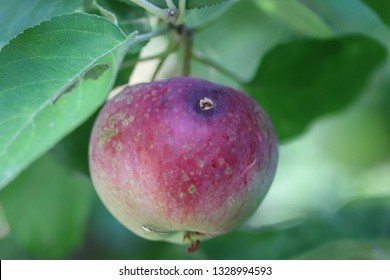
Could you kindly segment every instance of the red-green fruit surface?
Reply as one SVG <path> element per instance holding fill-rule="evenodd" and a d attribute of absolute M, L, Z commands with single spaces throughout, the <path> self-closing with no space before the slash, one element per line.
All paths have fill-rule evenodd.
<path fill-rule="evenodd" d="M 122 224 L 135 233 L 147 239 L 186 243 L 193 239 L 208 238 L 228 232 L 246 221 L 255 211 L 264 197 L 271 183 L 275 173 L 278 154 L 277 141 L 270 120 L 257 103 L 240 91 L 196 78 L 179 77 L 168 80 L 136 85 L 126 88 L 107 103 L 101 111 L 97 119 L 91 136 L 89 153 L 90 169 L 94 185 L 100 198 L 109 210 Z"/>

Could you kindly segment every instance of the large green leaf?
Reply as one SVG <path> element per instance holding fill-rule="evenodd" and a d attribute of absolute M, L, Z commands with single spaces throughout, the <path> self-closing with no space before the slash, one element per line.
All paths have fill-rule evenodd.
<path fill-rule="evenodd" d="M 386 24 L 390 25 L 390 1 L 376 0 L 363 0 L 364 4 L 365 3 L 377 13 L 382 19 Z"/>
<path fill-rule="evenodd" d="M 74 173 L 57 162 L 49 153 L 37 161 L 26 170 L 6 188 L 0 192 L 0 200 L 11 229 L 10 234 L 20 246 L 37 257 L 42 258 L 64 258 L 79 246 L 83 240 L 87 220 L 92 203 L 96 197 L 92 185 L 89 180 Z"/>
<path fill-rule="evenodd" d="M 259 102 L 269 114 L 275 126 L 279 139 L 283 140 L 297 135 L 303 131 L 315 118 L 327 113 L 335 111 L 345 107 L 357 98 L 366 85 L 374 70 L 385 60 L 387 53 L 385 48 L 375 40 L 360 35 L 351 35 L 342 37 L 325 40 L 309 39 L 290 42 L 279 46 L 271 50 L 264 58 L 253 81 L 244 86 L 249 94 Z"/>
<path fill-rule="evenodd" d="M 89 13 L 101 14 L 117 24 L 125 34 L 130 34 L 137 30 L 140 33 L 146 33 L 151 31 L 151 27 L 146 10 L 137 6 L 130 6 L 123 2 L 110 0 L 90 0 L 84 2 L 84 9 Z M 140 52 L 147 43 L 145 40 L 131 45 L 120 67 L 116 81 L 114 86 L 119 86 L 125 84 L 127 84 L 136 64 Z"/>
<path fill-rule="evenodd" d="M 81 4 L 82 0 L 20 0 L 14 1 L 4 0 L 0 0 L 0 49 L 13 37 L 15 36 L 26 28 L 37 24 L 43 21 L 48 20 L 53 17 L 59 15 L 75 11 Z"/>
<path fill-rule="evenodd" d="M 107 19 L 92 15 L 78 13 L 57 17 L 28 30 L 14 39 L 0 51 L 0 59 L 0 187 L 4 186 L 14 178 L 21 170 L 46 151 L 73 129 L 79 125 L 103 103 L 114 82 L 117 70 L 125 51 L 134 40 L 135 35 L 125 36 L 119 28 Z"/>

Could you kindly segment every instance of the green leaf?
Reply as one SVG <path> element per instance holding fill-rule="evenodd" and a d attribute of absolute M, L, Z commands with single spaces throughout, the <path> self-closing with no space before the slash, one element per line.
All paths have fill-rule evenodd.
<path fill-rule="evenodd" d="M 39 258 L 64 258 L 80 246 L 84 236 L 87 221 L 92 203 L 96 197 L 92 185 L 89 180 L 70 171 L 48 154 L 37 161 L 26 170 L 5 189 L 0 192 L 0 201 L 4 207 L 4 211 L 11 228 L 11 234 L 17 243 L 27 251 Z"/>
<path fill-rule="evenodd" d="M 384 22 L 388 25 L 390 25 L 390 1 L 376 0 L 363 0 L 363 2 L 367 5 L 379 15 Z"/>
<path fill-rule="evenodd" d="M 0 51 L 0 147 L 0 188 L 7 184 L 22 170 L 90 116 L 105 101 L 107 94 L 111 89 L 115 79 L 116 73 L 125 51 L 134 40 L 135 34 L 126 37 L 119 28 L 107 19 L 92 15 L 78 13 L 58 17 L 27 30 L 13 40 Z"/>
<path fill-rule="evenodd" d="M 240 0 L 227 0 L 221 4 L 213 6 L 205 7 L 201 9 L 194 9 L 188 12 L 185 17 L 185 24 L 192 28 L 199 28 L 199 27 L 203 29 L 213 23 L 218 19 L 228 10 Z"/>
<path fill-rule="evenodd" d="M 280 140 L 285 140 L 303 132 L 312 120 L 324 114 L 339 110 L 343 108 L 355 100 L 367 83 L 373 72 L 386 58 L 387 53 L 385 48 L 375 40 L 360 35 L 351 35 L 327 40 L 318 40 L 314 39 L 289 42 L 272 49 L 264 58 L 253 81 L 245 85 L 246 91 L 260 103 L 270 116 L 273 122 Z"/>
<path fill-rule="evenodd" d="M 311 36 L 315 37 L 324 38 L 328 37 L 332 35 L 332 31 L 322 18 L 317 15 L 310 9 L 302 3 L 296 0 L 291 0 L 287 1 L 283 0 L 256 0 L 255 2 L 259 8 L 260 8 L 267 14 L 285 24 L 285 26 L 293 31 L 306 36 Z"/>
<path fill-rule="evenodd" d="M 0 49 L 12 38 L 25 29 L 25 28 L 33 26 L 43 21 L 48 20 L 53 17 L 59 15 L 72 12 L 81 6 L 81 0 L 20 0 L 16 1 L 0 0 Z"/>
<path fill-rule="evenodd" d="M 152 31 L 148 14 L 144 9 L 137 6 L 130 6 L 126 4 L 119 1 L 105 0 L 95 0 L 96 5 L 95 6 L 99 7 L 99 11 L 102 15 L 107 17 L 107 13 L 112 15 L 109 17 L 115 16 L 117 23 L 121 29 L 125 34 L 130 34 L 137 30 L 140 34 Z M 147 42 L 140 42 L 131 46 L 129 50 L 130 53 L 138 53 Z M 93 10 L 90 12 L 94 12 Z"/>
<path fill-rule="evenodd" d="M 108 18 L 112 21 L 117 23 L 121 29 L 126 34 L 130 34 L 137 30 L 140 33 L 144 33 L 151 32 L 152 30 L 146 10 L 137 6 L 127 5 L 129 4 L 120 1 L 106 0 L 90 0 L 91 3 L 85 2 L 84 9 L 89 13 L 93 13 L 100 14 Z M 125 84 L 127 84 L 136 64 L 140 52 L 147 42 L 145 41 L 135 43 L 130 46 L 126 55 L 124 58 L 119 70 L 117 78 L 114 86 L 119 86 Z"/>

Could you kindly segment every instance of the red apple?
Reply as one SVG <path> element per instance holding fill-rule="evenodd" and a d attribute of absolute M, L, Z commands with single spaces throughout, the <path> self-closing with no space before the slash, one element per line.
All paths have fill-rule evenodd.
<path fill-rule="evenodd" d="M 266 114 L 255 101 L 240 91 L 197 78 L 179 77 L 168 80 L 146 83 L 128 87 L 108 102 L 101 111 L 97 119 L 91 136 L 89 157 L 91 175 L 98 194 L 111 213 L 125 226 L 138 235 L 151 240 L 164 240 L 179 243 L 191 243 L 189 251 L 195 251 L 201 239 L 223 234 L 234 229 L 243 223 L 255 212 L 270 186 L 276 170 L 278 153 L 277 142 L 272 125 Z"/>

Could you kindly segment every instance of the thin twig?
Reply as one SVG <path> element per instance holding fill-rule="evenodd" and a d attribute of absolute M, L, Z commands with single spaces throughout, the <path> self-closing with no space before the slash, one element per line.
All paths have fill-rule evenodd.
<path fill-rule="evenodd" d="M 164 29 L 157 31 L 150 32 L 138 35 L 136 37 L 134 40 L 134 43 L 137 43 L 147 41 L 155 37 L 157 37 L 164 34 L 168 33 L 171 30 L 168 28 L 164 28 Z"/>
<path fill-rule="evenodd" d="M 152 55 L 145 57 L 140 57 L 138 60 L 138 62 L 146 62 L 151 60 L 160 59 L 166 55 L 166 50 L 162 52 L 154 55 Z"/>
<path fill-rule="evenodd" d="M 166 3 L 169 9 L 176 10 L 177 10 L 177 8 L 173 2 L 172 0 L 166 0 Z"/>
<path fill-rule="evenodd" d="M 183 64 L 182 75 L 185 76 L 189 76 L 191 71 L 191 66 L 192 46 L 192 31 L 183 25 L 182 28 L 182 36 L 181 41 L 183 52 Z"/>
<path fill-rule="evenodd" d="M 129 0 L 132 2 L 143 8 L 156 16 L 166 21 L 169 21 L 168 10 L 166 9 L 159 8 L 159 7 L 153 4 L 148 1 L 144 0 Z"/>
<path fill-rule="evenodd" d="M 186 10 L 186 0 L 179 0 L 179 15 L 177 19 L 176 24 L 179 25 L 183 24 Z"/>
<path fill-rule="evenodd" d="M 197 61 L 201 63 L 209 66 L 217 70 L 226 76 L 232 79 L 238 83 L 240 84 L 244 84 L 247 82 L 246 81 L 234 73 L 215 61 L 212 61 L 211 59 L 204 56 L 198 53 L 194 52 L 192 52 L 192 58 Z"/>

